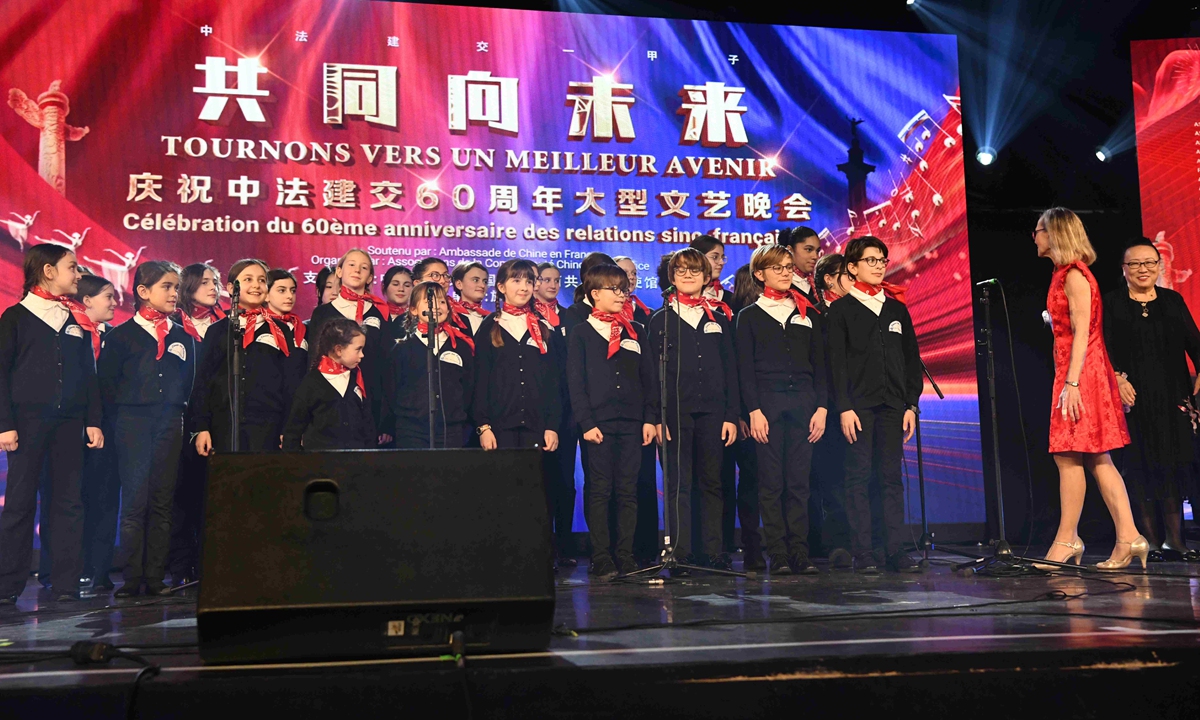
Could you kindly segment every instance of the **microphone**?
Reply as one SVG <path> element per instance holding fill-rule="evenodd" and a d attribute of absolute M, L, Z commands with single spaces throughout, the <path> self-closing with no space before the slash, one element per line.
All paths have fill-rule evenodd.
<path fill-rule="evenodd" d="M 999 285 L 1000 281 L 996 278 L 991 278 L 975 283 L 976 286 L 981 287 L 988 285 Z"/>

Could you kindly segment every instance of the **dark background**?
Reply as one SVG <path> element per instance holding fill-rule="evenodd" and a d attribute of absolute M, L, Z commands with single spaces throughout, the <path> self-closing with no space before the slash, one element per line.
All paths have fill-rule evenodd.
<path fill-rule="evenodd" d="M 515 8 L 938 33 L 947 28 L 929 22 L 930 15 L 949 20 L 959 36 L 972 279 L 999 278 L 1006 292 L 1013 339 L 1010 349 L 1002 305 L 995 304 L 997 408 L 1007 536 L 1014 544 L 1052 540 L 1058 517 L 1057 472 L 1046 450 L 1053 369 L 1050 332 L 1041 319 L 1051 272 L 1050 261 L 1037 258 L 1030 234 L 1042 209 L 1061 204 L 1079 213 L 1100 256 L 1092 268 L 1104 292 L 1120 286 L 1121 251 L 1126 242 L 1142 235 L 1136 154 L 1132 146 L 1131 40 L 1200 36 L 1200 0 L 1040 0 L 946 1 L 927 4 L 924 12 L 913 12 L 903 0 L 825 3 L 732 3 L 703 0 L 693 3 L 571 0 L 459 2 L 441 0 L 442 4 L 482 5 Z M 984 468 L 989 500 L 989 537 L 995 537 L 995 498 L 990 412 L 982 354 L 979 359 Z M 1000 134 L 1011 138 L 997 147 L 999 159 L 987 168 L 974 161 L 979 121 L 988 110 L 1007 113 Z M 1113 526 L 1093 484 L 1089 491 L 1079 534 L 1090 542 L 1112 540 Z M 1096 147 L 1110 142 L 1121 125 L 1129 147 L 1104 164 L 1095 159 Z M 976 328 L 983 318 L 976 305 Z"/>

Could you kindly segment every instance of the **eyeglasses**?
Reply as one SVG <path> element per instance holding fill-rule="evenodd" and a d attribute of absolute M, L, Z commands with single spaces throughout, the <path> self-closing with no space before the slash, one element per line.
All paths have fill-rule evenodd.
<path fill-rule="evenodd" d="M 676 276 L 684 278 L 697 277 L 703 277 L 703 269 L 687 268 L 678 268 L 674 271 Z"/>
<path fill-rule="evenodd" d="M 770 265 L 763 268 L 778 274 L 792 274 L 796 268 L 792 263 L 787 265 Z"/>
<path fill-rule="evenodd" d="M 1136 271 L 1143 268 L 1150 270 L 1154 269 L 1159 265 L 1159 260 L 1149 260 L 1145 261 L 1138 261 L 1123 263 L 1131 271 Z"/>
<path fill-rule="evenodd" d="M 437 282 L 443 280 L 449 280 L 451 277 L 451 275 L 447 273 L 434 272 L 426 273 L 423 279 L 430 280 Z"/>
<path fill-rule="evenodd" d="M 888 258 L 876 257 L 867 257 L 859 259 L 859 262 L 865 263 L 869 267 L 873 268 L 881 266 L 885 268 L 889 265 L 890 260 Z"/>
<path fill-rule="evenodd" d="M 1046 228 L 1037 228 L 1031 232 L 1031 237 L 1036 241 L 1038 234 L 1042 232 L 1047 232 Z"/>
<path fill-rule="evenodd" d="M 601 287 L 600 290 L 606 290 L 610 291 L 616 295 L 620 297 L 624 297 L 629 295 L 629 291 L 618 287 Z"/>

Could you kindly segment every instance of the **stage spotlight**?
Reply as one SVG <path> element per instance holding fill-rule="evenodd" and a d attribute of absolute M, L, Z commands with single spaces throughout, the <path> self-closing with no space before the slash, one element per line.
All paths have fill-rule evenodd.
<path fill-rule="evenodd" d="M 919 5 L 920 0 L 906 0 L 906 4 L 910 9 L 914 9 L 915 7 Z"/>
<path fill-rule="evenodd" d="M 1095 154 L 1098 160 L 1106 163 L 1110 161 L 1113 155 L 1112 151 L 1103 145 L 1096 148 Z"/>
<path fill-rule="evenodd" d="M 977 151 L 976 156 L 977 161 L 982 165 L 987 166 L 993 163 L 997 157 L 997 153 L 995 149 L 989 146 L 984 146 Z"/>

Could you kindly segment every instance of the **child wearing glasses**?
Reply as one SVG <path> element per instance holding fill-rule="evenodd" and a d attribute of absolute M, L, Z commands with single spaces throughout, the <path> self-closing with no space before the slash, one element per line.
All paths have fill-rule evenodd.
<path fill-rule="evenodd" d="M 664 307 L 651 318 L 648 343 L 658 381 L 662 381 L 662 337 L 666 339 L 667 418 L 661 418 L 660 402 L 652 402 L 659 444 L 665 443 L 662 455 L 670 523 L 665 530 L 674 540 L 675 553 L 684 562 L 692 565 L 692 512 L 691 499 L 693 483 L 700 490 L 702 561 L 716 569 L 731 570 L 731 561 L 722 546 L 722 519 L 723 505 L 721 479 L 723 450 L 737 439 L 737 418 L 740 411 L 736 361 L 732 339 L 732 312 L 727 304 L 704 296 L 703 291 L 711 279 L 711 264 L 700 251 L 689 247 L 672 254 L 666 273 L 675 291 L 666 296 Z M 657 399 L 657 382 L 650 392 Z"/>
<path fill-rule="evenodd" d="M 868 495 L 868 482 L 873 473 L 879 478 L 882 498 L 882 521 L 888 569 L 899 572 L 919 572 L 919 566 L 902 549 L 904 525 L 904 489 L 901 474 L 903 445 L 914 433 L 919 399 L 923 386 L 919 350 L 911 316 L 903 301 L 903 289 L 883 281 L 888 264 L 886 244 L 874 237 L 866 236 L 849 241 L 844 252 L 845 268 L 852 282 L 847 295 L 832 304 L 827 315 L 830 359 L 833 382 L 833 404 L 838 414 L 841 430 L 848 443 L 845 461 L 846 512 L 851 534 L 851 547 L 857 572 L 871 574 L 879 572 L 871 551 L 871 507 Z"/>
<path fill-rule="evenodd" d="M 589 468 L 588 523 L 592 549 L 591 573 L 603 582 L 638 569 L 632 553 L 637 509 L 637 481 L 641 458 L 640 448 L 654 442 L 655 430 L 650 404 L 654 394 L 653 368 L 643 343 L 648 341 L 644 326 L 626 319 L 621 312 L 630 292 L 627 274 L 616 265 L 598 264 L 584 274 L 582 288 L 593 309 L 585 321 L 574 326 L 568 333 L 568 381 L 571 405 L 584 440 L 589 446 L 587 457 Z M 609 522 L 609 501 L 614 495 L 617 506 L 615 556 L 610 547 Z"/>
<path fill-rule="evenodd" d="M 742 401 L 749 415 L 751 435 L 756 442 L 760 510 L 763 522 L 763 538 L 770 560 L 770 572 L 774 575 L 819 573 L 809 558 L 808 535 L 809 478 L 814 445 L 824 433 L 827 413 L 825 355 L 819 316 L 802 293 L 793 287 L 794 264 L 789 249 L 779 245 L 763 245 L 752 254 L 750 266 L 753 277 L 763 286 L 763 295 L 739 313 L 736 331 Z"/>

